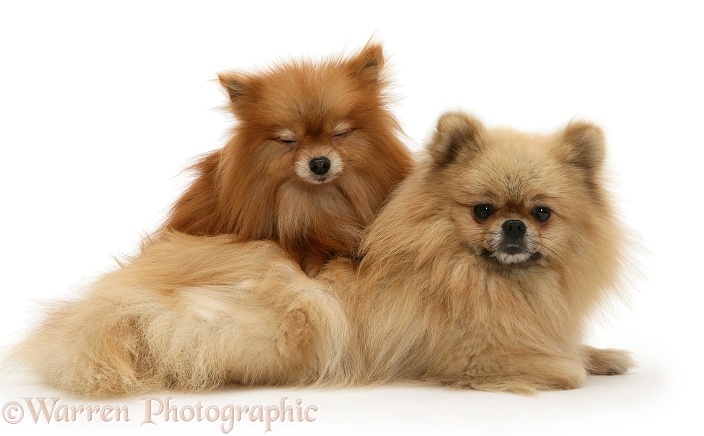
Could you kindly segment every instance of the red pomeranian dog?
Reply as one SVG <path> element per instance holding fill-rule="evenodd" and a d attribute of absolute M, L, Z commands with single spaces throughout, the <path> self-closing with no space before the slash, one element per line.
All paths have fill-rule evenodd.
<path fill-rule="evenodd" d="M 384 61 L 381 45 L 371 44 L 349 59 L 333 59 L 318 63 L 303 61 L 282 64 L 257 74 L 223 73 L 218 78 L 230 97 L 230 108 L 238 121 L 231 139 L 224 147 L 205 156 L 193 167 L 198 177 L 173 207 L 164 229 L 199 235 L 235 234 L 235 241 L 270 240 L 278 242 L 299 262 L 307 273 L 313 273 L 333 255 L 353 255 L 365 226 L 370 222 L 389 193 L 411 168 L 412 160 L 408 150 L 398 138 L 399 125 L 387 108 L 386 81 L 382 69 Z"/>

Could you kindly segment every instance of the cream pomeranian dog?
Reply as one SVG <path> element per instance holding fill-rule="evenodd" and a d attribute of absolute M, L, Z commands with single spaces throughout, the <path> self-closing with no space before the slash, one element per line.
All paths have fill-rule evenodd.
<path fill-rule="evenodd" d="M 619 350 L 599 350 L 582 344 L 588 317 L 611 296 L 619 292 L 624 263 L 624 236 L 603 181 L 605 146 L 603 131 L 590 123 L 576 122 L 551 135 L 528 134 L 509 129 L 487 129 L 476 119 L 460 112 L 442 115 L 425 161 L 403 185 L 369 228 L 362 246 L 364 252 L 350 318 L 359 324 L 358 344 L 364 364 L 361 379 L 369 381 L 422 380 L 478 389 L 530 393 L 538 390 L 579 388 L 587 374 L 621 374 L 633 365 L 629 353 Z"/>
<path fill-rule="evenodd" d="M 358 269 L 347 259 L 332 260 L 315 279 L 307 277 L 290 254 L 271 241 L 232 243 L 227 236 L 197 237 L 172 232 L 145 246 L 141 254 L 94 284 L 83 299 L 57 304 L 39 327 L 15 352 L 54 387 L 89 396 L 120 395 L 167 389 L 192 391 L 231 385 L 363 384 L 417 381 L 486 390 L 522 393 L 580 387 L 587 374 L 621 374 L 634 365 L 627 351 L 591 348 L 582 343 L 589 316 L 618 291 L 624 259 L 624 237 L 603 182 L 604 136 L 598 127 L 580 121 L 550 135 L 528 134 L 509 129 L 489 129 L 463 112 L 442 115 L 425 158 L 399 188 L 368 229 L 361 245 L 362 262 Z"/>

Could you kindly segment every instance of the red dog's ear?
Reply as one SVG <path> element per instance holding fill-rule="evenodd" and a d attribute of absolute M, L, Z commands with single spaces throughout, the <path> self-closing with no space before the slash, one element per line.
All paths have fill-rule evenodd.
<path fill-rule="evenodd" d="M 252 102 L 256 99 L 257 89 L 255 77 L 236 72 L 225 72 L 219 74 L 218 78 L 221 84 L 228 94 L 232 109 L 236 111 L 237 108 L 248 102 Z"/>
<path fill-rule="evenodd" d="M 562 135 L 562 140 L 558 148 L 558 154 L 563 161 L 569 164 L 592 173 L 602 167 L 605 157 L 605 136 L 601 128 L 588 122 L 579 121 L 577 122 L 571 122 L 565 129 Z"/>
<path fill-rule="evenodd" d="M 258 100 L 259 92 L 258 77 L 255 75 L 251 75 L 235 72 L 225 72 L 219 74 L 218 78 L 221 84 L 227 93 L 229 98 L 230 104 L 227 106 L 236 117 L 241 117 L 250 111 L 252 107 Z"/>
<path fill-rule="evenodd" d="M 247 94 L 247 86 L 244 82 L 244 77 L 238 73 L 232 72 L 218 73 L 218 78 L 220 83 L 227 92 L 232 103 L 236 102 L 243 96 Z"/>
<path fill-rule="evenodd" d="M 384 60 L 383 49 L 381 45 L 376 43 L 369 43 L 355 56 L 348 61 L 348 66 L 353 76 L 366 83 L 375 83 L 380 81 L 381 72 L 384 64 Z"/>
<path fill-rule="evenodd" d="M 466 153 L 480 152 L 481 146 L 481 134 L 484 128 L 480 121 L 473 117 L 463 112 L 448 112 L 441 115 L 437 124 L 436 130 L 430 143 L 427 148 L 431 157 L 437 166 L 443 166 L 448 165 L 455 161 L 461 154 Z"/>

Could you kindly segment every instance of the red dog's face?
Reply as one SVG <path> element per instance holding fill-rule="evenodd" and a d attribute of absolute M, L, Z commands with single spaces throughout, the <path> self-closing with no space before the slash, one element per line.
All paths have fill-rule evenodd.
<path fill-rule="evenodd" d="M 388 141 L 377 139 L 378 134 L 387 134 L 397 129 L 396 122 L 386 110 L 383 93 L 384 79 L 379 75 L 383 58 L 379 47 L 372 46 L 348 61 L 331 61 L 320 64 L 298 63 L 283 66 L 258 75 L 250 76 L 233 73 L 222 74 L 219 79 L 230 95 L 232 110 L 240 121 L 235 131 L 245 139 L 239 143 L 249 147 L 250 163 L 256 170 L 283 183 L 302 184 L 309 187 L 331 183 L 348 173 L 356 179 L 360 176 L 368 178 L 387 162 L 392 165 L 397 164 L 387 158 L 400 150 L 389 150 Z"/>
<path fill-rule="evenodd" d="M 371 220 L 389 193 L 412 167 L 412 155 L 398 138 L 399 125 L 386 107 L 385 80 L 382 74 L 383 54 L 380 45 L 371 44 L 353 57 L 316 63 L 308 61 L 279 64 L 267 71 L 254 74 L 224 73 L 218 76 L 230 99 L 229 107 L 237 120 L 232 137 L 223 149 L 211 153 L 195 167 L 201 175 L 174 208 L 169 228 L 195 234 L 231 233 L 237 235 L 238 240 L 269 239 L 278 241 L 293 255 L 305 264 L 321 264 L 332 255 L 354 253 L 363 229 Z"/>

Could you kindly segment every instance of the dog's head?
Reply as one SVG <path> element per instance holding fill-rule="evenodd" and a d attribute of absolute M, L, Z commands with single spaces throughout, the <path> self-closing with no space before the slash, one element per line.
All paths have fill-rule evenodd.
<path fill-rule="evenodd" d="M 347 59 L 337 58 L 318 63 L 301 61 L 280 64 L 260 74 L 222 73 L 219 78 L 230 99 L 230 108 L 239 122 L 235 132 L 243 139 L 237 144 L 248 148 L 257 171 L 268 172 L 267 177 L 286 177 L 290 182 L 317 185 L 330 183 L 345 173 L 369 173 L 368 168 L 396 164 L 387 158 L 389 144 L 387 139 L 379 140 L 378 135 L 394 134 L 398 127 L 396 121 L 385 108 L 386 100 L 384 93 L 386 82 L 383 72 L 384 58 L 381 45 L 369 44 L 357 54 Z M 405 154 L 405 150 L 390 151 Z"/>
<path fill-rule="evenodd" d="M 460 243 L 488 263 L 503 268 L 516 268 L 537 265 L 558 265 L 570 254 L 580 250 L 581 241 L 590 237 L 590 232 L 600 231 L 597 224 L 611 212 L 604 208 L 604 197 L 599 185 L 599 175 L 604 157 L 604 136 L 601 130 L 592 124 L 576 122 L 553 134 L 529 134 L 510 129 L 487 129 L 476 119 L 461 113 L 447 113 L 440 118 L 429 152 L 432 163 L 427 176 L 436 178 L 437 182 L 429 184 L 438 197 L 446 200 L 442 207 L 454 223 Z"/>

